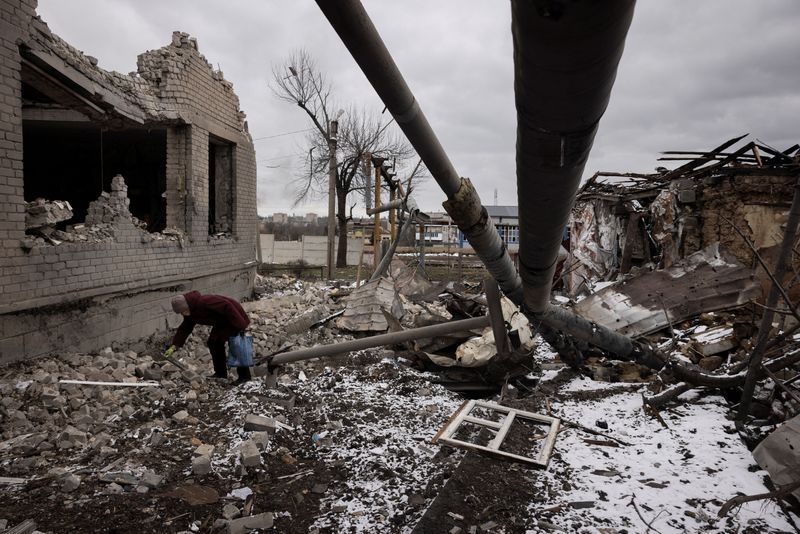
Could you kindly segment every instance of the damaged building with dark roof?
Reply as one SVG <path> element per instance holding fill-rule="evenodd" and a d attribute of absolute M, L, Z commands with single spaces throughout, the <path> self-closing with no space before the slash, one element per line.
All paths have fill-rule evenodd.
<path fill-rule="evenodd" d="M 0 241 L 3 248 L 0 273 L 0 363 L 57 351 L 93 350 L 121 340 L 142 338 L 174 325 L 169 296 L 192 289 L 241 297 L 251 293 L 256 267 L 256 165 L 252 139 L 231 83 L 200 54 L 196 40 L 178 31 L 167 46 L 140 54 L 136 72 L 126 75 L 98 68 L 96 59 L 82 53 L 52 33 L 36 13 L 36 0 L 1 0 L 0 5 L 0 97 Z"/>

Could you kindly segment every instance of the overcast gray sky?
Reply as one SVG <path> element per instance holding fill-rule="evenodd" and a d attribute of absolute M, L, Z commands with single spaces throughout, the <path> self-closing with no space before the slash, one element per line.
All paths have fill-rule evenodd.
<path fill-rule="evenodd" d="M 731 137 L 748 132 L 764 142 L 781 149 L 800 141 L 800 3 L 796 0 L 643 0 L 638 3 L 608 110 L 604 116 L 585 172 L 586 178 L 598 170 L 650 172 L 657 166 L 658 151 L 675 149 L 696 150 L 710 148 Z M 247 115 L 252 136 L 256 139 L 310 127 L 298 107 L 277 100 L 268 88 L 272 64 L 279 64 L 292 49 L 306 48 L 330 77 L 342 108 L 352 104 L 380 111 L 383 106 L 313 0 L 169 0 L 40 0 L 39 13 L 52 30 L 76 47 L 98 58 L 101 67 L 126 73 L 135 70 L 137 54 L 169 44 L 172 30 L 185 31 L 198 38 L 200 51 L 231 80 Z M 472 179 L 486 205 L 492 203 L 496 188 L 498 204 L 516 204 L 514 155 L 515 127 L 509 2 L 474 0 L 403 1 L 365 0 L 364 4 L 459 173 Z M 259 214 L 267 215 L 277 211 L 325 213 L 327 205 L 323 198 L 292 208 L 291 180 L 299 170 L 298 154 L 303 151 L 303 133 L 255 141 L 258 162 Z M 444 196 L 431 179 L 415 195 L 423 209 L 440 211 Z"/>

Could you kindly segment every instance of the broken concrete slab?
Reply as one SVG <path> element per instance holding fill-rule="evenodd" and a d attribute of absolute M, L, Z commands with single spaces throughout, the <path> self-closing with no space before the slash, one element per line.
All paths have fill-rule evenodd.
<path fill-rule="evenodd" d="M 278 426 L 275 419 L 268 417 L 252 414 L 248 414 L 245 419 L 244 431 L 265 431 L 273 436 Z"/>

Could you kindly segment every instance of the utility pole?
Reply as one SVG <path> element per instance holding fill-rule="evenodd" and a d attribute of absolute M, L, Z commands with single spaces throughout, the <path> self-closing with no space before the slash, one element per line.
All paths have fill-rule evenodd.
<path fill-rule="evenodd" d="M 337 145 L 338 123 L 335 119 L 329 122 L 327 141 L 329 152 L 329 182 L 328 205 L 328 223 L 327 227 L 328 231 L 327 254 L 327 279 L 332 280 L 335 276 L 335 246 L 336 228 L 335 211 L 337 167 L 336 151 Z M 339 237 L 346 239 L 346 235 Z"/>
<path fill-rule="evenodd" d="M 381 258 L 381 240 L 380 213 L 376 212 L 374 216 L 373 243 L 374 268 L 377 269 Z M 374 195 L 374 206 L 376 210 L 381 206 L 381 172 L 383 163 L 383 159 L 373 157 L 373 164 L 375 172 Z"/>
<path fill-rule="evenodd" d="M 393 241 L 397 238 L 396 223 L 397 215 L 397 210 L 393 207 L 389 212 L 389 216 L 390 230 L 391 240 Z M 396 191 L 396 187 L 393 182 L 391 182 L 390 189 L 390 203 L 394 202 L 397 196 Z"/>
<path fill-rule="evenodd" d="M 426 228 L 424 223 L 420 221 L 419 225 L 420 245 L 419 260 L 419 264 L 422 269 L 426 268 L 425 267 L 425 251 L 426 241 L 425 234 Z"/>

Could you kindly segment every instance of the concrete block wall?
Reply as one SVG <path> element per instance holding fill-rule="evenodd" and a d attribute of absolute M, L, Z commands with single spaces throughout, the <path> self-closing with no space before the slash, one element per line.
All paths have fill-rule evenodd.
<path fill-rule="evenodd" d="M 285 264 L 302 260 L 310 265 L 326 265 L 327 259 L 327 236 L 303 236 L 300 241 L 276 241 L 273 234 L 260 234 L 260 244 L 263 263 Z M 347 266 L 357 265 L 360 257 L 363 240 L 359 238 L 348 238 Z M 338 236 L 334 244 L 338 247 Z"/>
<path fill-rule="evenodd" d="M 24 223 L 24 183 L 19 45 L 29 39 L 36 2 L 21 0 L 0 0 L 0 99 L 0 276 L 0 363 L 60 351 L 98 349 L 114 340 L 144 337 L 167 327 L 169 296 L 196 288 L 242 298 L 251 295 L 256 261 L 256 166 L 253 146 L 231 85 L 181 37 L 165 48 L 182 59 L 160 73 L 161 95 L 168 106 L 177 109 L 180 120 L 167 125 L 167 225 L 184 230 L 188 236 L 181 240 L 155 240 L 125 220 L 116 221 L 114 241 L 37 246 L 27 250 Z M 233 236 L 214 238 L 208 236 L 208 133 L 234 143 L 236 156 Z"/>

